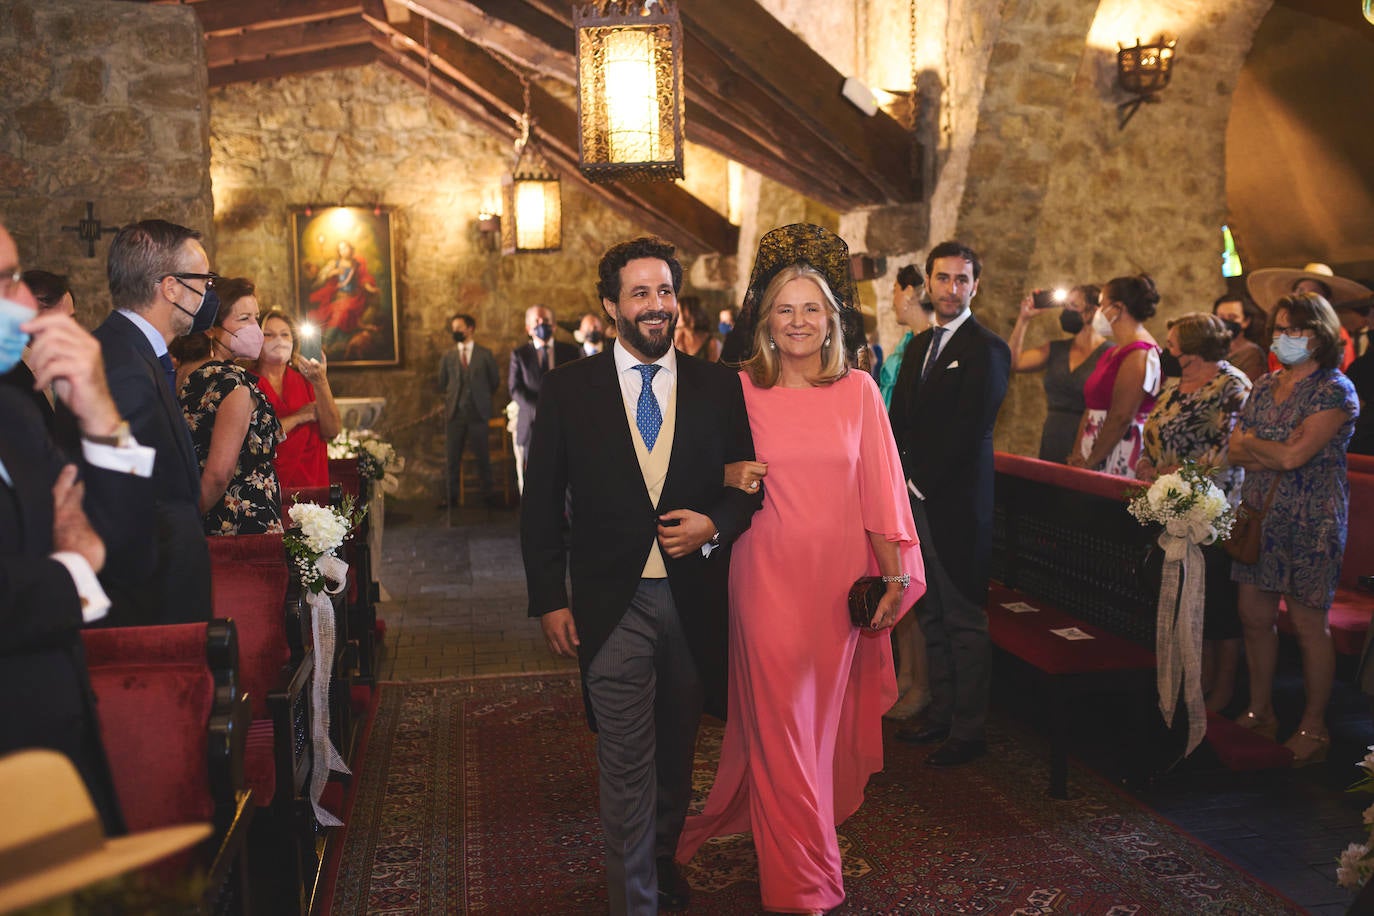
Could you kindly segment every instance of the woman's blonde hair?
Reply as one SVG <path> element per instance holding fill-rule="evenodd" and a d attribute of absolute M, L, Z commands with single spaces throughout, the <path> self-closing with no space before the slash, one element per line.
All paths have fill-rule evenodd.
<path fill-rule="evenodd" d="M 840 319 L 840 306 L 822 273 L 802 262 L 782 268 L 769 283 L 762 296 L 754 327 L 753 354 L 742 365 L 755 385 L 768 389 L 776 384 L 781 374 L 781 365 L 775 349 L 769 346 L 771 339 L 768 325 L 775 301 L 783 286 L 795 279 L 810 279 L 817 285 L 826 304 L 827 342 L 821 348 L 821 371 L 809 380 L 814 386 L 828 385 L 845 376 L 848 372 L 844 335 Z"/>

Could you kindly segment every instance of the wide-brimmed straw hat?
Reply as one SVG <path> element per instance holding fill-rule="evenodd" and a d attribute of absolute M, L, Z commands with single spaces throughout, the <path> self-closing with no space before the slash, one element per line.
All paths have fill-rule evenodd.
<path fill-rule="evenodd" d="M 191 824 L 158 829 L 116 838 L 105 838 L 99 816 L 78 773 L 67 756 L 48 750 L 24 750 L 0 758 L 0 913 L 7 913 L 34 905 L 149 864 L 206 838 L 211 832 L 210 824 Z"/>
<path fill-rule="evenodd" d="M 866 345 L 863 316 L 858 304 L 856 288 L 850 270 L 850 254 L 847 244 L 837 235 L 822 227 L 810 224 L 792 224 L 771 230 L 760 239 L 748 288 L 734 329 L 727 339 L 722 358 L 723 362 L 738 363 L 748 358 L 752 351 L 754 331 L 763 294 L 779 270 L 797 264 L 806 264 L 822 274 L 840 306 L 840 323 L 852 365 L 858 349 Z"/>
<path fill-rule="evenodd" d="M 1272 312 L 1279 299 L 1291 294 L 1294 284 L 1305 279 L 1323 283 L 1332 290 L 1330 305 L 1334 306 L 1367 298 L 1374 294 L 1362 284 L 1335 275 L 1333 270 L 1326 264 L 1312 262 L 1301 269 L 1269 268 L 1254 271 L 1247 279 L 1247 287 L 1252 298 L 1267 312 Z"/>

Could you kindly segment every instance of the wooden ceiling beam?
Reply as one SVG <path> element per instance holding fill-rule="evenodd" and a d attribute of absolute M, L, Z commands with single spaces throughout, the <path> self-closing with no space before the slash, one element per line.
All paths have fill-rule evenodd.
<path fill-rule="evenodd" d="M 803 40 L 780 23 L 753 0 L 695 0 L 682 6 L 686 59 L 693 61 L 690 69 L 715 96 L 732 101 L 757 124 L 802 136 L 802 146 L 792 147 L 794 156 L 820 147 L 850 165 L 856 202 L 915 201 L 921 194 L 914 137 L 884 111 L 869 118 L 840 95 L 844 77 Z M 861 186 L 869 185 L 875 190 L 865 195 Z M 714 59 L 703 67 L 703 56 Z"/>
<path fill-rule="evenodd" d="M 361 0 L 256 0 L 198 0 L 188 4 L 197 14 L 207 35 L 275 28 L 322 19 L 334 18 L 351 13 L 362 13 Z M 159 3 L 181 4 L 185 0 L 153 0 Z"/>
<path fill-rule="evenodd" d="M 401 5 L 474 43 L 503 54 L 525 69 L 570 83 L 576 80 L 576 64 L 571 48 L 560 50 L 540 38 L 539 33 L 549 33 L 551 20 L 517 0 L 506 0 L 500 3 L 463 0 L 393 0 Z"/>
<path fill-rule="evenodd" d="M 295 24 L 264 30 L 206 36 L 207 61 L 211 68 L 286 55 L 325 50 L 340 46 L 368 43 L 375 32 L 357 13 L 340 17 Z"/>
<path fill-rule="evenodd" d="M 269 59 L 209 68 L 209 85 L 213 87 L 245 82 L 276 78 L 344 67 L 360 66 L 374 62 L 377 58 L 377 49 L 370 42 L 343 46 L 308 53 L 284 55 Z"/>

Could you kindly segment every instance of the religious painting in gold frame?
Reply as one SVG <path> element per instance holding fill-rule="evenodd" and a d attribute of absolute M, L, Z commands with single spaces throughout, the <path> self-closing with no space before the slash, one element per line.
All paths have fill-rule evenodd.
<path fill-rule="evenodd" d="M 389 209 L 381 207 L 319 205 L 291 208 L 295 316 L 302 325 L 300 348 L 303 353 L 322 349 L 331 367 L 397 366 L 400 362 L 398 301 L 396 296 L 395 245 Z"/>

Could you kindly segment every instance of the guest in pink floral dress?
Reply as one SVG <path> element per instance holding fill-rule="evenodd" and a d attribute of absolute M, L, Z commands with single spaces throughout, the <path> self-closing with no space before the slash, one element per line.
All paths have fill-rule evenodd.
<path fill-rule="evenodd" d="M 1141 453 L 1142 431 L 1161 384 L 1159 345 L 1142 323 L 1154 315 L 1160 298 L 1148 274 L 1111 279 L 1102 290 L 1099 307 L 1093 318 L 1095 328 L 1114 345 L 1103 354 L 1085 384 L 1084 397 L 1086 408 L 1069 464 L 1132 478 Z"/>
<path fill-rule="evenodd" d="M 868 374 L 848 369 L 841 309 L 825 273 L 796 262 L 756 281 L 767 286 L 754 315 L 753 356 L 744 363 L 743 389 L 760 461 L 732 465 L 726 479 L 752 493 L 766 474 L 766 498 L 751 527 L 734 545 L 730 581 L 730 672 L 727 723 L 717 775 L 703 814 L 687 819 L 676 858 L 688 861 L 708 837 L 752 831 L 764 909 L 771 912 L 823 913 L 845 900 L 836 826 L 859 808 L 868 777 L 883 767 L 881 716 L 897 697 L 889 629 L 924 591 L 924 572 L 897 451 L 879 390 Z M 880 574 L 890 580 L 871 629 L 854 628 L 847 612 L 847 594 L 855 578 Z"/>

